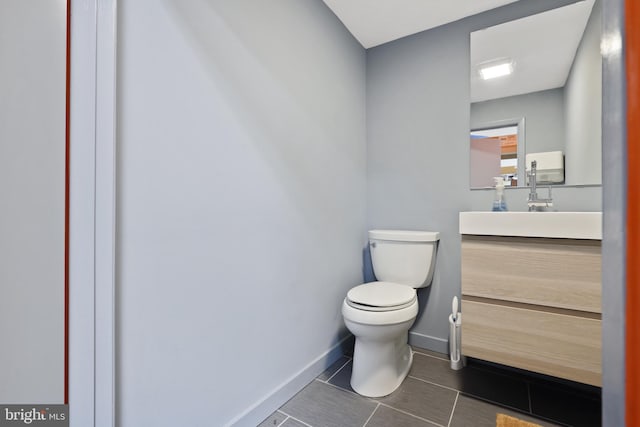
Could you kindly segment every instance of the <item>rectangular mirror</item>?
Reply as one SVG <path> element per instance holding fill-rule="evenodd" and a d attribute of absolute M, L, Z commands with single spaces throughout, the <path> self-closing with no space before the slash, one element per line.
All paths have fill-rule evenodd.
<path fill-rule="evenodd" d="M 546 183 L 573 185 L 601 185 L 601 64 L 600 45 L 601 23 L 600 0 L 585 0 L 566 6 L 473 32 L 470 36 L 470 118 L 470 188 L 492 187 L 494 176 L 503 176 L 507 186 L 527 186 L 525 158 L 551 158 L 549 153 L 560 156 L 561 172 L 557 168 L 557 160 L 553 162 L 554 173 Z"/>

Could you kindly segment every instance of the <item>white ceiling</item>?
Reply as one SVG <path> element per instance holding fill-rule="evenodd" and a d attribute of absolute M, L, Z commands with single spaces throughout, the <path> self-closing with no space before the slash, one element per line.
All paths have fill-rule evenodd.
<path fill-rule="evenodd" d="M 364 48 L 370 48 L 400 38 L 448 23 L 513 2 L 518 0 L 323 0 L 326 4 L 343 23 Z"/>

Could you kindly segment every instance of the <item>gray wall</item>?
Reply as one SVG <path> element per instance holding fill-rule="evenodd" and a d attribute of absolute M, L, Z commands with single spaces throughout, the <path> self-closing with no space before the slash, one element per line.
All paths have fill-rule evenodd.
<path fill-rule="evenodd" d="M 367 128 L 368 226 L 372 228 L 411 228 L 441 231 L 441 237 L 433 285 L 418 292 L 421 310 L 410 337 L 413 343 L 444 352 L 448 333 L 447 317 L 452 297 L 460 293 L 460 240 L 458 232 L 458 215 L 461 210 L 490 210 L 493 194 L 489 191 L 469 191 L 468 164 L 468 134 L 470 121 L 469 104 L 469 33 L 473 31 L 567 4 L 572 1 L 527 1 L 519 2 L 371 49 L 367 51 Z M 584 188 L 568 188 L 554 197 L 562 204 L 561 199 L 576 200 L 575 210 L 592 210 L 592 197 L 583 197 Z M 507 191 L 507 202 L 512 193 Z"/>
<path fill-rule="evenodd" d="M 566 128 L 567 132 L 566 143 L 565 172 L 566 184 L 602 184 L 602 132 L 601 128 L 602 108 L 602 62 L 600 50 L 602 19 L 601 2 L 596 0 L 582 40 L 577 51 L 573 65 L 565 87 Z"/>
<path fill-rule="evenodd" d="M 472 130 L 490 122 L 495 122 L 499 120 L 525 118 L 526 153 L 532 153 L 550 151 L 565 150 L 565 129 L 564 92 L 562 88 L 553 89 L 481 102 L 471 104 L 470 121 Z"/>
<path fill-rule="evenodd" d="M 0 141 L 0 283 L 0 403 L 62 403 L 64 398 L 64 303 L 65 115 L 66 1 L 39 0 L 35 1 L 3 0 L 0 4 Z"/>
<path fill-rule="evenodd" d="M 468 71 L 469 33 L 456 23 L 368 50 L 367 59 L 367 111 L 368 223 L 370 228 L 401 228 L 439 231 L 441 235 L 437 255 L 436 268 L 432 285 L 419 291 L 420 313 L 412 330 L 414 343 L 442 351 L 446 350 L 447 324 L 446 314 L 450 309 L 452 296 L 459 293 L 459 240 L 457 232 L 458 212 L 468 210 L 471 204 L 468 197 L 469 121 L 469 86 Z"/>
<path fill-rule="evenodd" d="M 141 0 L 119 4 L 118 64 L 117 337 L 117 421 L 119 426 L 225 425 L 232 422 L 254 426 L 284 401 L 268 400 L 294 379 L 311 380 L 330 360 L 326 355 L 345 334 L 340 305 L 348 289 L 362 282 L 362 249 L 366 242 L 365 52 L 323 3 L 315 0 L 241 1 L 171 1 Z M 288 390 L 278 398 L 288 398 L 296 390 Z"/>

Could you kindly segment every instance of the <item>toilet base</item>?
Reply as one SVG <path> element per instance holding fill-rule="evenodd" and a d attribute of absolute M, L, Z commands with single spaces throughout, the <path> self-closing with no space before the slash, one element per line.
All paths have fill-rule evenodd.
<path fill-rule="evenodd" d="M 388 395 L 397 389 L 409 373 L 413 359 L 413 353 L 407 342 L 409 328 L 413 322 L 413 318 L 411 321 L 398 324 L 385 326 L 385 328 L 397 329 L 399 333 L 393 339 L 379 340 L 368 339 L 356 336 L 353 361 L 353 367 L 350 385 L 358 394 L 368 397 L 380 397 Z"/>

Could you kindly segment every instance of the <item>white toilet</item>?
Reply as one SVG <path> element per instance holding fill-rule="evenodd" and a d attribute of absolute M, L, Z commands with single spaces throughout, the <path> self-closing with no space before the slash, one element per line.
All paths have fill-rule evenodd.
<path fill-rule="evenodd" d="M 355 344 L 351 385 L 356 392 L 364 396 L 379 397 L 392 393 L 402 382 L 409 372 L 412 362 L 412 352 L 407 342 L 409 329 L 413 324 L 418 313 L 418 303 L 415 289 L 430 286 L 433 275 L 436 247 L 439 236 L 439 232 L 387 230 L 370 230 L 369 235 L 369 244 L 374 273 L 378 281 L 363 284 L 350 289 L 342 305 L 342 312 L 346 326 L 355 337 Z"/>

